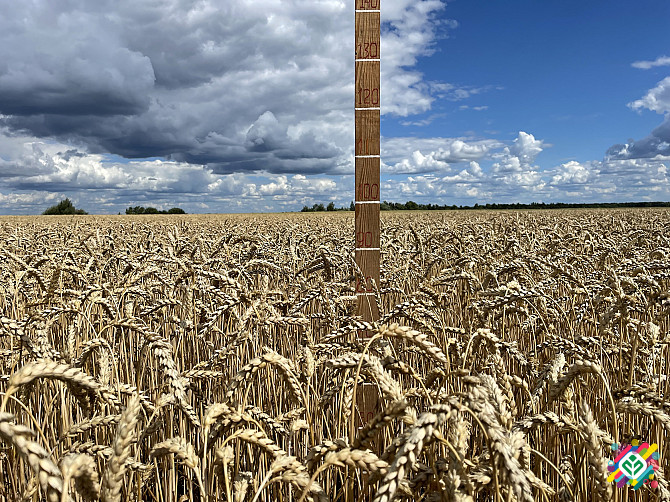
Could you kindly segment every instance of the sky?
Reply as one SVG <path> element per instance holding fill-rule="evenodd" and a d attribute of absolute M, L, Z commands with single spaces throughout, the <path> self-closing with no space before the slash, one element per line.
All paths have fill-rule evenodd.
<path fill-rule="evenodd" d="M 0 0 L 0 214 L 37 214 L 66 197 L 91 214 L 115 214 L 130 206 L 180 207 L 191 213 L 295 211 L 318 202 L 348 207 L 353 198 L 354 94 L 354 1 L 345 0 Z M 665 0 L 506 0 L 381 0 L 382 201 L 467 205 L 509 202 L 612 202 L 669 200 L 670 132 L 670 3 Z"/>

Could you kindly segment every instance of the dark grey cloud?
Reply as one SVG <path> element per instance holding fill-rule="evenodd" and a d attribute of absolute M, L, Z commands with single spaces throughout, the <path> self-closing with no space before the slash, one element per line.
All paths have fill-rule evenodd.
<path fill-rule="evenodd" d="M 62 142 L 93 154 L 110 153 L 129 158 L 165 157 L 180 162 L 207 164 L 216 174 L 261 170 L 277 173 L 338 173 L 351 162 L 353 82 L 352 44 L 353 34 L 351 6 L 349 0 L 331 0 L 308 4 L 302 1 L 187 0 L 143 1 L 115 0 L 51 0 L 47 2 L 19 2 L 0 0 L 0 124 L 11 133 Z M 384 98 L 387 110 L 408 115 L 430 107 L 429 91 L 418 85 L 422 76 L 410 70 L 418 55 L 425 55 L 436 38 L 432 14 L 444 6 L 440 0 L 388 0 L 387 21 L 392 28 L 386 44 L 402 44 L 405 60 L 386 60 L 383 71 L 390 84 Z"/>
<path fill-rule="evenodd" d="M 147 110 L 154 81 L 154 74 L 150 59 L 145 55 L 121 44 L 113 23 L 97 14 L 76 9 L 73 2 L 55 2 L 34 3 L 26 2 L 2 2 L 0 24 L 0 113 L 21 116 L 32 115 L 101 116 L 138 114 Z"/>
<path fill-rule="evenodd" d="M 666 77 L 646 93 L 642 98 L 629 103 L 629 107 L 638 111 L 645 109 L 666 115 L 663 123 L 652 131 L 648 136 L 639 140 L 631 140 L 625 144 L 616 144 L 609 148 L 606 154 L 606 158 L 613 159 L 640 159 L 670 156 L 670 77 Z"/>
<path fill-rule="evenodd" d="M 670 156 L 670 119 L 666 118 L 662 124 L 656 128 L 646 137 L 640 140 L 631 140 L 625 144 L 618 144 L 614 145 L 607 150 L 606 157 L 610 159 L 636 159 L 655 158 L 659 156 L 666 157 Z"/>

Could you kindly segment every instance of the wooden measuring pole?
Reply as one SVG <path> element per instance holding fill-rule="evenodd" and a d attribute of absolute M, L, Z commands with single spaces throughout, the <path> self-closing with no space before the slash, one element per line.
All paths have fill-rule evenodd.
<path fill-rule="evenodd" d="M 380 0 L 355 0 L 355 225 L 356 244 L 355 259 L 360 271 L 356 279 L 357 313 L 363 320 L 371 322 L 378 320 L 380 315 L 374 295 L 374 285 L 379 287 L 380 279 L 380 94 Z M 358 387 L 357 397 L 358 425 L 366 424 L 379 410 L 380 404 L 377 385 L 364 384 Z M 359 337 L 364 339 L 372 335 L 368 331 L 358 332 Z"/>
<path fill-rule="evenodd" d="M 379 319 L 379 312 L 375 301 L 373 282 L 379 287 L 380 281 L 380 74 L 380 0 L 355 0 L 355 191 L 355 225 L 356 243 L 355 258 L 362 275 L 356 274 L 357 313 L 366 321 L 375 321 Z"/>

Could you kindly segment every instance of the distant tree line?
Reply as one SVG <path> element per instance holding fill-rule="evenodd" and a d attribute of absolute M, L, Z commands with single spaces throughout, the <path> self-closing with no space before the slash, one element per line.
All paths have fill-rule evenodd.
<path fill-rule="evenodd" d="M 148 207 L 136 206 L 127 208 L 125 212 L 128 215 L 153 214 L 187 214 L 183 209 L 176 207 L 172 208 L 168 210 L 159 210 L 154 207 Z"/>
<path fill-rule="evenodd" d="M 310 212 L 333 211 L 347 211 L 351 210 L 352 212 L 355 208 L 353 200 L 348 207 L 336 208 L 334 202 L 331 202 L 326 206 L 320 203 L 318 204 L 314 204 L 311 208 L 307 206 L 303 206 L 300 212 Z"/>
<path fill-rule="evenodd" d="M 574 208 L 616 208 L 639 207 L 670 207 L 670 202 L 664 202 L 660 201 L 652 202 L 597 203 L 564 203 L 558 202 L 554 203 L 534 202 L 529 204 L 521 203 L 494 203 L 480 204 L 476 203 L 472 206 L 454 205 L 420 204 L 413 201 L 409 201 L 404 204 L 384 201 L 380 205 L 380 210 L 457 210 L 480 209 L 484 210 L 489 209 L 551 209 Z"/>
<path fill-rule="evenodd" d="M 480 210 L 493 209 L 552 209 L 575 208 L 605 208 L 658 207 L 670 207 L 670 202 L 656 201 L 612 203 L 565 203 L 557 202 L 553 203 L 533 202 L 529 204 L 523 203 L 494 203 L 480 204 L 476 203 L 472 206 L 464 205 L 453 205 L 423 204 L 410 201 L 403 203 L 384 201 L 380 203 L 380 210 L 384 211 L 403 210 Z M 327 207 L 322 204 L 314 204 L 312 207 L 304 206 L 300 212 L 338 211 L 355 210 L 355 205 L 353 200 L 348 208 L 344 207 L 336 208 L 333 202 L 329 203 Z"/>
<path fill-rule="evenodd" d="M 68 197 L 57 204 L 50 207 L 45 210 L 42 214 L 45 215 L 84 215 L 89 214 L 82 209 L 76 209 Z"/>

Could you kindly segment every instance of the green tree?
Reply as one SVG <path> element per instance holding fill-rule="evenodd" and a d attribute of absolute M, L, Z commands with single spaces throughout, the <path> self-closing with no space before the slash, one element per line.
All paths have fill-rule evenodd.
<path fill-rule="evenodd" d="M 154 207 L 150 207 L 136 206 L 134 207 L 130 207 L 126 209 L 126 214 L 130 215 L 153 214 L 187 214 L 182 208 L 174 207 L 166 211 L 164 210 L 159 210 Z"/>
<path fill-rule="evenodd" d="M 328 211 L 336 211 L 334 202 L 331 201 L 327 206 L 326 209 Z"/>
<path fill-rule="evenodd" d="M 46 209 L 42 214 L 45 215 L 65 215 L 84 214 L 88 214 L 87 212 L 81 209 L 76 209 L 68 197 L 57 204 Z"/>

